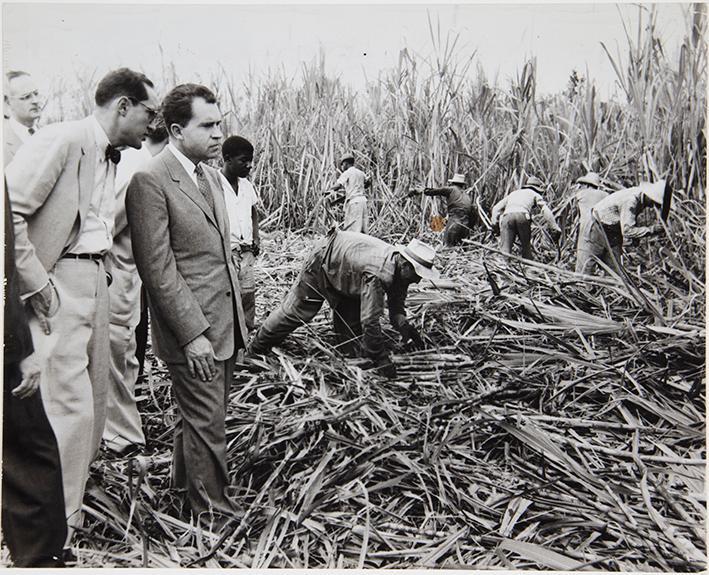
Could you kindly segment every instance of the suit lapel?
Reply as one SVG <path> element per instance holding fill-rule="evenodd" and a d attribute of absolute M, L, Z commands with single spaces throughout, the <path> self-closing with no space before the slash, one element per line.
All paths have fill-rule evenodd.
<path fill-rule="evenodd" d="M 84 120 L 85 136 L 83 140 L 82 151 L 82 157 L 79 164 L 79 211 L 82 224 L 86 217 L 89 208 L 93 190 L 95 183 L 96 157 L 96 141 L 91 119 L 90 117 Z"/>
<path fill-rule="evenodd" d="M 168 149 L 163 152 L 164 156 L 164 161 L 171 179 L 176 183 L 178 188 L 186 195 L 202 210 L 209 220 L 215 227 L 220 228 L 216 221 L 214 213 L 190 176 L 182 165 Z"/>

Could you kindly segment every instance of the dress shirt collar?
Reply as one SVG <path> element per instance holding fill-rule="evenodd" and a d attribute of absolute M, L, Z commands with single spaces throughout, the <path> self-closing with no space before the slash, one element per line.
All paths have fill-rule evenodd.
<path fill-rule="evenodd" d="M 170 151 L 180 163 L 183 167 L 194 183 L 197 184 L 197 177 L 195 173 L 196 164 L 188 158 L 181 152 L 171 143 L 166 146 Z"/>
<path fill-rule="evenodd" d="M 31 135 L 29 131 L 29 128 L 18 122 L 14 117 L 10 117 L 9 121 L 13 131 L 20 139 L 24 143 L 29 139 Z"/>
<path fill-rule="evenodd" d="M 107 161 L 105 156 L 106 148 L 110 142 L 108 137 L 105 131 L 98 121 L 94 114 L 91 117 L 96 143 L 96 147 L 98 152 L 97 157 L 100 163 L 101 162 Z"/>

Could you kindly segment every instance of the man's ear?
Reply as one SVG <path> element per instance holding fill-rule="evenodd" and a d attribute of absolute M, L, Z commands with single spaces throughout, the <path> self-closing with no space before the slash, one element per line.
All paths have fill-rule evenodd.
<path fill-rule="evenodd" d="M 183 131 L 183 127 L 177 123 L 173 123 L 167 128 L 168 134 L 178 140 L 184 140 Z"/>
<path fill-rule="evenodd" d="M 120 116 L 126 116 L 132 104 L 130 100 L 127 96 L 120 96 L 117 100 L 115 105 L 118 112 Z"/>

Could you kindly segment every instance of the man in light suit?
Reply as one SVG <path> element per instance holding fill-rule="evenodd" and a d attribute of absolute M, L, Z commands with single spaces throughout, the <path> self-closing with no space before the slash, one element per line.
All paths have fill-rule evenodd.
<path fill-rule="evenodd" d="M 6 73 L 5 80 L 4 100 L 6 108 L 6 116 L 3 121 L 3 160 L 5 165 L 9 164 L 19 148 L 36 130 L 36 123 L 41 113 L 41 103 L 37 87 L 33 79 L 26 71 L 10 71 Z"/>
<path fill-rule="evenodd" d="M 173 89 L 163 100 L 162 113 L 171 143 L 134 176 L 128 188 L 126 206 L 136 265 L 148 295 L 153 331 L 153 342 L 158 356 L 167 363 L 181 420 L 177 425 L 174 441 L 172 479 L 177 488 L 186 488 L 192 513 L 204 523 L 218 526 L 235 513 L 224 491 L 228 483 L 225 430 L 226 405 L 233 372 L 233 355 L 247 340 L 236 269 L 232 263 L 228 220 L 218 172 L 203 163 L 219 155 L 221 138 L 220 126 L 221 116 L 215 97 L 207 87 L 185 83 Z"/>
<path fill-rule="evenodd" d="M 16 260 L 21 295 L 33 312 L 31 323 L 35 347 L 44 362 L 41 384 L 42 398 L 59 447 L 70 541 L 73 528 L 80 524 L 83 495 L 91 461 L 98 449 L 104 425 L 109 360 L 107 275 L 103 259 L 112 244 L 115 195 L 115 165 L 120 159 L 119 146 L 139 147 L 157 113 L 158 101 L 151 82 L 144 75 L 124 68 L 109 73 L 99 82 L 95 96 L 96 112 L 83 120 L 53 124 L 41 129 L 21 147 L 5 171 L 16 237 Z"/>
<path fill-rule="evenodd" d="M 167 133 L 163 125 L 159 124 L 148 132 L 147 137 L 140 149 L 129 149 L 123 152 L 121 161 L 117 168 L 116 183 L 117 190 L 113 245 L 106 258 L 110 261 L 113 280 L 109 288 L 110 312 L 110 345 L 111 351 L 110 384 L 108 393 L 106 422 L 103 437 L 107 449 L 121 457 L 141 450 L 146 445 L 140 414 L 136 403 L 135 388 L 139 370 L 139 361 L 136 355 L 136 328 L 141 318 L 141 284 L 135 264 L 125 208 L 125 198 L 128 185 L 132 176 L 167 145 Z"/>

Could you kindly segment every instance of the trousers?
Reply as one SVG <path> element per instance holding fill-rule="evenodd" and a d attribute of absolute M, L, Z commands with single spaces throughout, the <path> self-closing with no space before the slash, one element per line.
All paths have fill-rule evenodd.
<path fill-rule="evenodd" d="M 467 219 L 457 215 L 449 213 L 445 229 L 444 230 L 443 239 L 445 246 L 455 246 L 460 244 L 463 240 L 469 236 L 470 232 Z"/>
<path fill-rule="evenodd" d="M 530 260 L 534 259 L 532 251 L 531 240 L 531 223 L 530 216 L 523 212 L 516 212 L 508 214 L 504 214 L 501 219 L 500 224 L 500 249 L 506 253 L 511 254 L 516 239 L 519 239 L 520 248 L 522 257 Z"/>
<path fill-rule="evenodd" d="M 250 333 L 255 328 L 255 313 L 256 291 L 254 268 L 256 259 L 254 253 L 250 250 L 241 251 L 237 250 L 232 251 L 233 260 L 238 272 L 238 279 L 240 284 L 242 305 L 244 312 L 246 326 Z"/>
<path fill-rule="evenodd" d="M 350 231 L 368 234 L 369 227 L 369 223 L 367 205 L 367 201 L 365 197 L 360 196 L 346 201 L 344 217 L 343 231 Z"/>
<path fill-rule="evenodd" d="M 231 514 L 232 507 L 225 494 L 228 478 L 226 446 L 225 419 L 229 392 L 233 374 L 234 362 L 233 358 L 226 361 L 215 361 L 217 375 L 209 382 L 203 382 L 197 377 L 191 377 L 186 363 L 168 364 L 180 418 L 175 429 L 173 456 L 172 479 L 174 487 L 186 490 L 192 513 L 201 520 L 208 520 L 211 513 Z"/>
<path fill-rule="evenodd" d="M 601 224 L 592 216 L 579 231 L 577 246 L 577 257 L 575 271 L 584 274 L 593 274 L 597 268 L 597 260 L 601 261 L 614 270 L 619 271 L 616 262 L 620 265 L 622 253 L 623 238 L 620 225 L 608 226 Z"/>
<path fill-rule="evenodd" d="M 139 371 L 139 362 L 136 356 L 136 333 L 134 327 L 111 323 L 110 328 L 110 385 L 107 399 L 106 424 L 103 433 L 103 438 L 108 448 L 120 452 L 133 445 L 145 445 L 145 441 L 140 414 L 136 403 L 135 388 Z"/>
<path fill-rule="evenodd" d="M 108 325 L 109 312 L 107 282 L 103 263 L 99 261 L 59 259 L 51 273 L 59 299 L 59 309 L 50 321 L 53 333 L 51 337 L 43 337 L 33 330 L 35 350 L 44 361 L 40 386 L 44 408 L 57 440 L 61 464 L 66 515 L 68 526 L 67 544 L 70 540 L 74 527 L 82 525 L 81 508 L 90 465 L 99 448 L 105 423 L 110 351 Z"/>
<path fill-rule="evenodd" d="M 4 539 L 16 567 L 62 567 L 62 551 L 67 535 L 67 528 L 59 453 L 55 437 L 44 410 L 40 391 L 25 399 L 17 399 L 10 392 L 21 383 L 21 374 L 18 364 L 5 364 L 4 369 L 2 464 L 2 528 Z"/>

